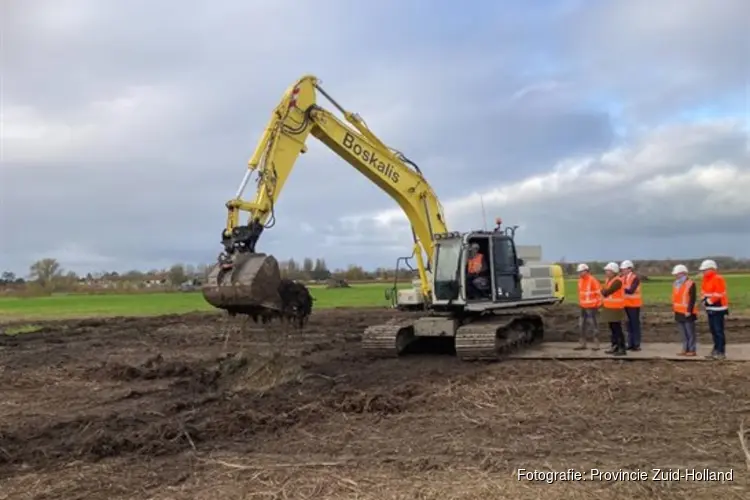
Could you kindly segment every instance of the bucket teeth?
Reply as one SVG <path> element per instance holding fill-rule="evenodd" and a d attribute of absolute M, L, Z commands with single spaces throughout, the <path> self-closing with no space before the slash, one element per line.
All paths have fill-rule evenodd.
<path fill-rule="evenodd" d="M 269 255 L 244 253 L 234 256 L 229 267 L 226 262 L 216 264 L 210 271 L 202 291 L 205 300 L 214 307 L 227 311 L 231 315 L 246 315 L 256 322 L 267 323 L 275 319 L 292 321 L 300 328 L 304 326 L 312 310 L 312 296 L 304 285 L 290 280 L 282 279 L 278 263 L 274 257 Z"/>

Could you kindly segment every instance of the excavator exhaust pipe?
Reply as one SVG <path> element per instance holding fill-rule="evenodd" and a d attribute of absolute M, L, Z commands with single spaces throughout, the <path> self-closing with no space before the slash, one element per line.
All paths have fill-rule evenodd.
<path fill-rule="evenodd" d="M 267 322 L 276 319 L 281 319 L 293 322 L 299 327 L 303 327 L 312 311 L 313 299 L 305 285 L 282 278 L 278 262 L 272 255 L 245 252 L 234 255 L 230 262 L 215 264 L 209 271 L 206 282 L 202 288 L 203 297 L 212 306 L 226 311 L 231 315 L 239 314 L 249 316 L 255 321 Z"/>

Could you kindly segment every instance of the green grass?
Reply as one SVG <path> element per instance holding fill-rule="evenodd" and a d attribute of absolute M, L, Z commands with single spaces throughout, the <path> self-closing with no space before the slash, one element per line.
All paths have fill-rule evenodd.
<path fill-rule="evenodd" d="M 108 316 L 146 316 L 166 314 L 176 314 L 199 311 L 216 311 L 203 298 L 199 292 L 191 293 L 171 293 L 104 295 L 56 295 L 48 297 L 22 298 L 0 298 L 0 322 L 25 321 Z M 328 289 L 324 287 L 311 287 L 311 292 L 316 299 L 315 308 L 388 306 L 383 292 L 389 285 L 380 284 L 358 284 L 346 289 Z M 731 275 L 726 277 L 732 309 L 750 309 L 750 275 Z M 649 303 L 668 303 L 671 299 L 671 277 L 652 278 L 643 288 L 644 302 Z M 566 283 L 567 302 L 577 303 L 576 279 L 568 279 Z"/>
<path fill-rule="evenodd" d="M 111 294 L 92 295 L 76 294 L 63 294 L 44 297 L 19 298 L 11 297 L 0 298 L 0 321 L 32 320 L 116 316 L 149 316 L 165 314 L 179 314 L 200 311 L 217 311 L 206 302 L 200 292 L 186 293 Z M 309 287 L 316 300 L 314 308 L 388 306 L 389 302 L 384 297 L 387 284 L 359 284 L 347 289 L 329 289 L 319 286 Z"/>
<path fill-rule="evenodd" d="M 25 324 L 8 327 L 3 331 L 7 335 L 15 335 L 33 333 L 38 331 L 42 329 L 41 325 Z"/>

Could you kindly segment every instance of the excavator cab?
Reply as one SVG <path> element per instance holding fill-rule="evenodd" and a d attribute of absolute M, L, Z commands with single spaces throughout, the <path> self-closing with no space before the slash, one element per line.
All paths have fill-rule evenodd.
<path fill-rule="evenodd" d="M 522 292 L 520 268 L 524 261 L 517 259 L 513 238 L 505 233 L 491 232 L 474 232 L 463 235 L 451 233 L 438 236 L 436 244 L 434 290 L 434 300 L 437 304 L 444 303 L 461 304 L 521 300 Z M 479 269 L 471 269 L 474 264 Z"/>
<path fill-rule="evenodd" d="M 433 306 L 440 309 L 463 307 L 473 310 L 493 309 L 519 305 L 523 303 L 558 302 L 564 295 L 564 279 L 560 266 L 541 263 L 540 251 L 534 256 L 535 247 L 523 248 L 530 255 L 540 262 L 529 263 L 519 255 L 512 233 L 497 231 L 478 231 L 464 234 L 450 233 L 436 235 L 433 278 Z M 470 273 L 469 262 L 478 253 L 484 262 L 479 273 Z"/>

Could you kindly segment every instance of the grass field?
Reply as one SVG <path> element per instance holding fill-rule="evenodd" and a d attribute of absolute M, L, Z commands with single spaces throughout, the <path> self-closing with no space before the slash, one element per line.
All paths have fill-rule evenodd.
<path fill-rule="evenodd" d="M 35 320 L 112 316 L 145 316 L 215 310 L 205 302 L 199 292 L 190 293 L 75 295 L 56 295 L 48 297 L 20 298 L 0 298 L 0 321 Z M 347 289 L 328 289 L 324 287 L 311 287 L 311 292 L 316 299 L 315 308 L 385 306 L 389 304 L 384 295 L 387 284 L 359 284 Z M 726 277 L 732 309 L 750 309 L 750 275 L 732 275 Z M 671 278 L 654 278 L 643 286 L 644 302 L 649 303 L 664 303 L 671 300 Z M 575 303 L 577 299 L 575 278 L 566 282 L 567 301 Z"/>

